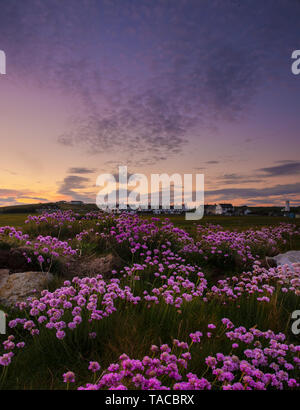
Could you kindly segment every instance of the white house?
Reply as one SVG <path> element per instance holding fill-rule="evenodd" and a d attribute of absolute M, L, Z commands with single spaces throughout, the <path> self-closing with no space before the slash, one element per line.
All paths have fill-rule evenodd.
<path fill-rule="evenodd" d="M 207 215 L 225 215 L 229 216 L 234 214 L 234 208 L 232 204 L 216 204 L 214 205 L 207 205 L 205 209 Z"/>

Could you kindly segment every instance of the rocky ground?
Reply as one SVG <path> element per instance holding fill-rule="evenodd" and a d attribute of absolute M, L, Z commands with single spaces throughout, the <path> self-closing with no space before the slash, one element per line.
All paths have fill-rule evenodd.
<path fill-rule="evenodd" d="M 0 251 L 0 304 L 11 307 L 15 307 L 16 303 L 25 301 L 29 297 L 34 295 L 36 296 L 51 283 L 54 277 L 51 272 L 34 271 L 32 265 L 27 262 L 23 253 L 27 250 L 23 247 Z M 65 263 L 61 265 L 61 271 L 59 277 L 62 279 L 71 279 L 76 276 L 81 277 L 91 277 L 100 274 L 107 278 L 112 276 L 111 272 L 117 269 L 121 266 L 121 259 L 111 253 L 102 257 L 85 257 L 80 260 L 71 258 L 67 259 Z"/>
<path fill-rule="evenodd" d="M 24 302 L 29 296 L 36 296 L 51 283 L 54 277 L 50 272 L 32 271 L 30 266 L 23 255 L 25 248 L 22 247 L 14 249 L 0 251 L 0 304 L 14 308 L 17 302 Z M 69 259 L 61 268 L 61 279 L 71 279 L 76 276 L 81 277 L 92 277 L 101 274 L 105 278 L 110 278 L 114 270 L 120 268 L 122 262 L 120 258 L 112 254 L 101 257 L 94 257 L 84 258 L 80 261 L 77 259 Z M 290 251 L 261 261 L 264 267 L 275 267 L 281 265 L 286 265 L 291 268 L 296 265 L 300 264 L 300 251 Z"/>

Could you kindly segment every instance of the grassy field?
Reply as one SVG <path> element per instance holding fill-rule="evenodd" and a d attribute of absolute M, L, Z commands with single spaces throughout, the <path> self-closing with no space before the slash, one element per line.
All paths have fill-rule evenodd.
<path fill-rule="evenodd" d="M 274 226 L 284 222 L 285 223 L 293 223 L 300 227 L 300 219 L 292 219 L 283 217 L 261 216 L 205 216 L 201 220 L 197 221 L 186 221 L 184 215 L 177 215 L 175 216 L 169 216 L 170 221 L 174 223 L 174 225 L 181 227 L 184 229 L 189 230 L 194 225 L 212 224 L 221 225 L 225 229 L 234 230 L 232 229 L 240 230 L 244 230 L 256 227 L 270 226 Z"/>
<path fill-rule="evenodd" d="M 198 221 L 191 221 L 185 220 L 185 215 L 171 215 L 167 216 L 163 215 L 158 217 L 162 219 L 168 218 L 175 226 L 183 229 L 187 232 L 192 233 L 196 232 L 196 226 L 199 225 L 211 224 L 216 225 L 221 225 L 223 229 L 232 231 L 233 230 L 242 231 L 250 229 L 258 229 L 269 226 L 276 226 L 282 223 L 289 223 L 294 224 L 298 227 L 300 227 L 300 219 L 293 219 L 284 217 L 264 216 L 206 216 Z M 0 227 L 8 225 L 22 229 L 26 226 L 25 221 L 29 214 L 25 213 L 15 214 L 17 213 L 0 214 Z M 294 238 L 293 240 L 292 249 L 296 250 L 300 250 L 300 238 Z M 149 221 L 154 215 L 141 216 Z M 29 215 L 35 215 L 34 213 Z"/>
<path fill-rule="evenodd" d="M 9 213 L 5 214 L 0 214 L 0 226 L 4 226 L 8 225 L 18 227 L 22 227 L 26 224 L 24 223 L 28 215 L 27 213 L 19 213 L 21 214 L 14 213 L 10 214 Z"/>
<path fill-rule="evenodd" d="M 173 224 L 188 231 L 192 229 L 194 225 L 203 224 L 219 224 L 225 229 L 234 230 L 232 229 L 240 230 L 244 230 L 256 227 L 271 226 L 277 225 L 281 223 L 293 223 L 300 227 L 300 219 L 292 219 L 283 217 L 261 216 L 235 216 L 231 217 L 225 216 L 206 216 L 202 219 L 198 221 L 186 221 L 184 215 L 169 216 L 160 216 L 161 219 L 168 217 Z M 28 215 L 27 213 L 22 213 L 18 214 L 14 213 L 10 214 L 0 214 L 0 226 L 4 226 L 8 225 L 22 228 L 25 224 L 25 221 Z M 149 216 L 144 216 L 145 219 L 151 219 L 154 215 Z"/>

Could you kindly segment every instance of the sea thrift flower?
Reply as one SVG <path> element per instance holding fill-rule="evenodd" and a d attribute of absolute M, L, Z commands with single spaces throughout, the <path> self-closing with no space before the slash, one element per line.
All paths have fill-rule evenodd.
<path fill-rule="evenodd" d="M 93 372 L 95 373 L 96 372 L 100 370 L 100 366 L 98 362 L 90 362 L 89 365 L 88 369 Z"/>
<path fill-rule="evenodd" d="M 73 372 L 69 371 L 63 374 L 63 381 L 66 383 L 74 383 L 75 381 L 75 374 Z"/>

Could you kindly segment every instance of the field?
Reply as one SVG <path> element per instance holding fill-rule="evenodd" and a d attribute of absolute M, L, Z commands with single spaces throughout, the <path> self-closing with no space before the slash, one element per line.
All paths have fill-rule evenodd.
<path fill-rule="evenodd" d="M 0 226 L 11 226 L 0 230 L 0 249 L 17 249 L 26 245 L 26 258 L 31 270 L 51 271 L 55 276 L 45 292 L 15 309 L 2 306 L 8 315 L 8 334 L 0 337 L 3 344 L 0 348 L 0 389 L 180 389 L 251 390 L 297 389 L 299 381 L 299 355 L 298 338 L 291 330 L 292 322 L 291 313 L 299 307 L 299 267 L 293 271 L 270 267 L 265 258 L 292 249 L 300 249 L 300 225 L 298 221 L 274 217 L 207 217 L 198 222 L 188 222 L 182 217 L 158 218 L 123 215 L 116 216 L 93 212 L 83 215 L 60 211 L 54 214 L 34 215 L 28 218 L 25 214 L 0 215 Z M 70 277 L 72 267 L 104 256 L 111 255 L 118 260 L 118 266 L 107 273 L 95 272 L 88 276 Z"/>
<path fill-rule="evenodd" d="M 24 213 L 16 214 L 18 213 L 14 214 L 0 214 L 0 226 L 4 226 L 8 225 L 18 227 L 22 227 L 25 225 L 25 221 L 28 216 L 28 214 L 27 213 L 23 214 Z"/>
<path fill-rule="evenodd" d="M 225 229 L 232 229 L 243 230 L 255 227 L 270 226 L 279 225 L 277 224 L 289 222 L 300 226 L 300 219 L 291 219 L 283 217 L 263 216 L 235 216 L 231 217 L 225 216 L 206 216 L 202 219 L 196 222 L 190 221 L 186 221 L 184 215 L 171 215 L 168 217 L 174 225 L 190 231 L 195 224 L 220 224 Z M 21 228 L 25 226 L 25 221 L 28 217 L 28 213 L 19 213 L 11 214 L 0 214 L 0 226 L 10 225 Z M 153 216 L 144 216 L 145 219 L 150 220 Z M 159 217 L 164 219 L 164 215 Z M 38 215 L 33 213 L 29 215 Z"/>

